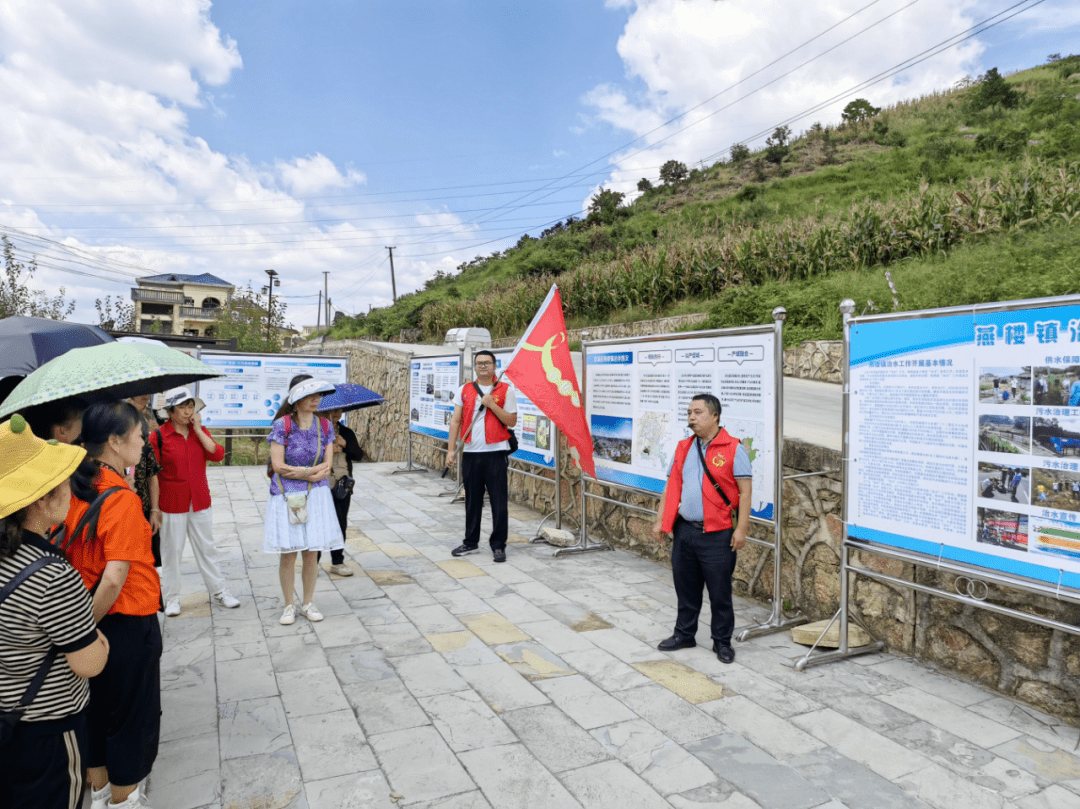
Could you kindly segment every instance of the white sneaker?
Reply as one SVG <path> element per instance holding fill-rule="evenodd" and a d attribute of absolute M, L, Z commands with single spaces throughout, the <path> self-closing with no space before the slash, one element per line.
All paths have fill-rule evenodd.
<path fill-rule="evenodd" d="M 310 621 L 317 622 L 324 620 L 324 617 L 314 604 L 308 603 L 307 605 L 303 605 L 300 610 L 303 615 Z"/>
<path fill-rule="evenodd" d="M 181 606 L 179 600 L 171 600 L 166 605 L 164 613 L 166 617 L 175 617 L 181 614 Z"/>
<path fill-rule="evenodd" d="M 350 577 L 354 575 L 353 570 L 343 563 L 342 564 L 332 565 L 330 566 L 329 571 L 335 575 L 342 577 Z"/>
<path fill-rule="evenodd" d="M 295 623 L 296 618 L 295 614 L 296 612 L 296 608 L 294 604 L 290 604 L 285 607 L 279 622 L 282 625 L 291 625 Z"/>
<path fill-rule="evenodd" d="M 150 809 L 146 801 L 141 784 L 130 794 L 126 800 L 121 803 L 110 802 L 105 806 L 110 807 L 125 807 L 128 809 Z"/>
<path fill-rule="evenodd" d="M 212 596 L 215 602 L 224 607 L 230 609 L 240 607 L 240 601 L 227 590 L 222 590 L 222 591 Z"/>
<path fill-rule="evenodd" d="M 105 809 L 111 801 L 111 784 L 107 783 L 101 790 L 93 790 L 91 785 L 91 809 Z"/>

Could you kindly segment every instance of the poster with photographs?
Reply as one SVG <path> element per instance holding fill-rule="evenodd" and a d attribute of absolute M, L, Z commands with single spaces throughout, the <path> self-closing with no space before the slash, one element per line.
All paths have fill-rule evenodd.
<path fill-rule="evenodd" d="M 850 460 L 848 490 L 849 536 L 974 564 L 999 572 L 1080 588 L 1080 305 L 1065 305 L 934 314 L 897 320 L 877 316 L 852 323 L 850 349 Z"/>
<path fill-rule="evenodd" d="M 409 431 L 445 440 L 450 436 L 448 427 L 453 411 L 453 396 L 460 386 L 460 357 L 457 353 L 439 356 L 415 357 L 410 361 L 410 414 Z"/>

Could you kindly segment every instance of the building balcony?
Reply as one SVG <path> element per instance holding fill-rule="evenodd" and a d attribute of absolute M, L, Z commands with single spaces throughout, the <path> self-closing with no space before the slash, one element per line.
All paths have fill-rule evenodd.
<path fill-rule="evenodd" d="M 184 304 L 184 294 L 180 291 L 172 291 L 142 288 L 131 288 L 131 301 L 140 302 L 162 303 L 169 304 Z"/>
<path fill-rule="evenodd" d="M 214 320 L 220 311 L 218 307 L 203 308 L 188 306 L 182 306 L 180 310 L 180 317 L 185 319 L 200 320 Z"/>

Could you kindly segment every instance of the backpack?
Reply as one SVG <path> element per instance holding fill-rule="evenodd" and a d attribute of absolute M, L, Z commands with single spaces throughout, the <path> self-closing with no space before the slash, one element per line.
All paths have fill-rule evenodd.
<path fill-rule="evenodd" d="M 292 429 L 293 423 L 292 417 L 287 414 L 283 416 L 286 442 Z M 318 418 L 320 428 L 327 436 L 329 433 L 329 420 L 321 417 Z M 275 474 L 272 467 L 272 462 L 268 457 L 267 466 L 267 475 L 268 479 L 272 479 Z"/>

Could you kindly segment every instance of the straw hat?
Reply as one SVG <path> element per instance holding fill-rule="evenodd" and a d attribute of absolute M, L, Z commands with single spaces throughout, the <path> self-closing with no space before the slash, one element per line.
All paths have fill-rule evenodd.
<path fill-rule="evenodd" d="M 6 517 L 44 496 L 73 473 L 87 453 L 83 448 L 59 443 L 55 440 L 45 441 L 35 436 L 23 417 L 17 413 L 8 421 L 0 425 L 0 518 Z"/>

